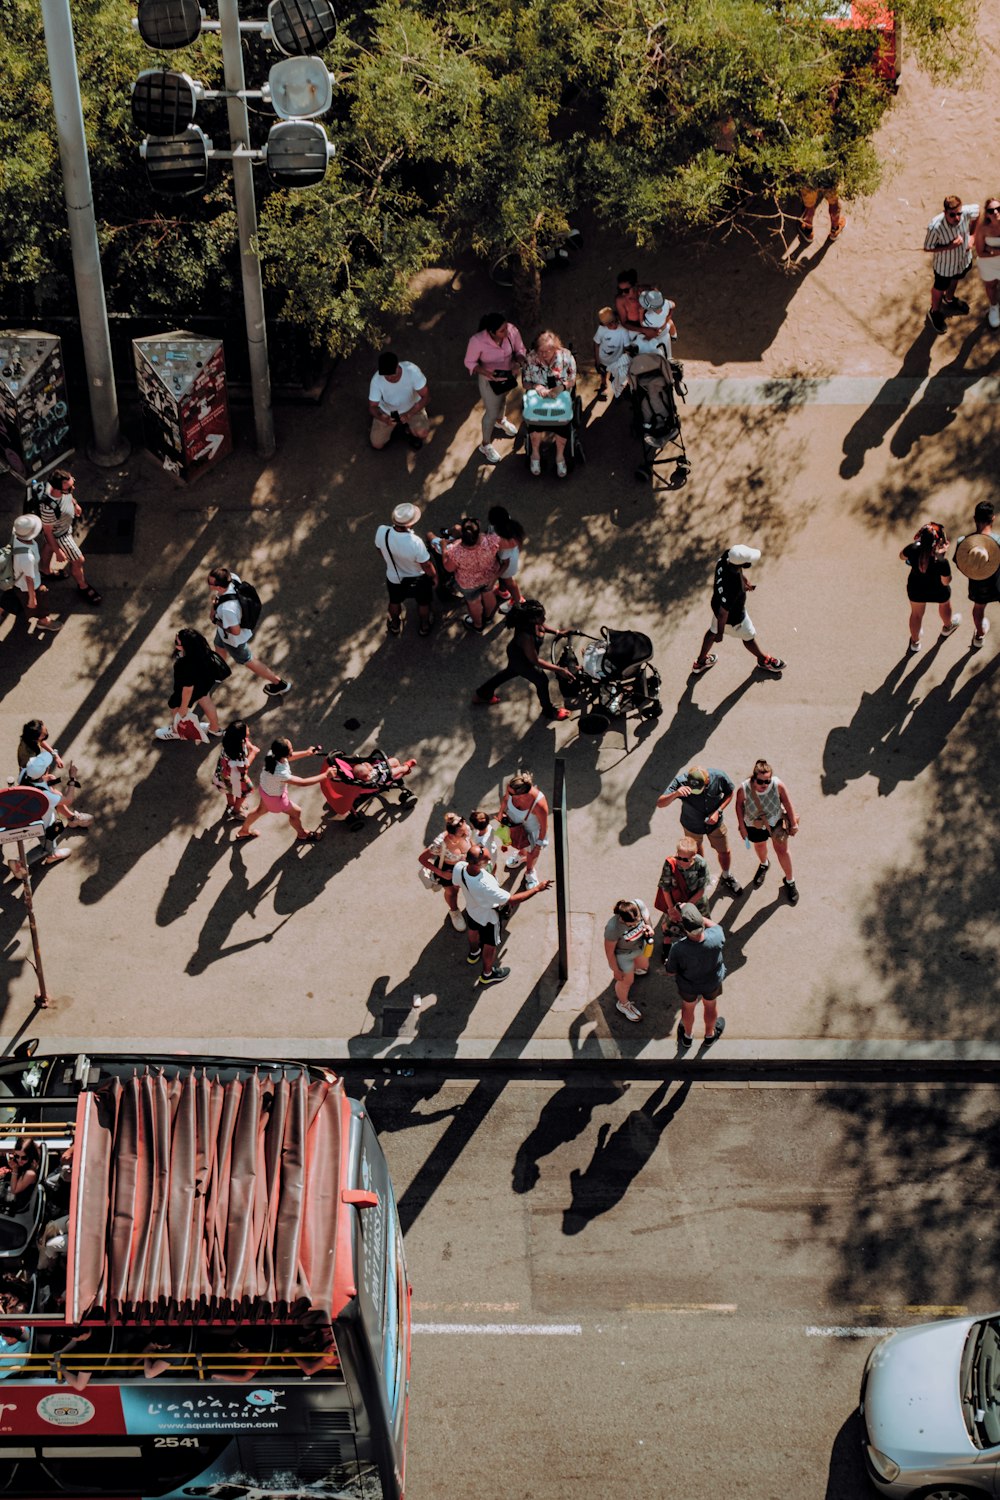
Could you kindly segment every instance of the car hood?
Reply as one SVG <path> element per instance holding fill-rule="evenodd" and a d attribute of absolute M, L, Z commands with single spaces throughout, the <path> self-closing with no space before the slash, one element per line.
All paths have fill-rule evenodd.
<path fill-rule="evenodd" d="M 863 1407 L 870 1443 L 905 1468 L 924 1464 L 932 1454 L 953 1460 L 974 1462 L 981 1455 L 969 1435 L 962 1412 L 960 1397 L 960 1365 L 969 1330 L 982 1319 L 962 1318 L 903 1330 L 884 1339 L 874 1350 L 868 1365 Z"/>

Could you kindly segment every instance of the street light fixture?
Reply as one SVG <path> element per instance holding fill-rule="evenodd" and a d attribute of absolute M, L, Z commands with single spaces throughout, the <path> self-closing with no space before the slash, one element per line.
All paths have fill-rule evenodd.
<path fill-rule="evenodd" d="M 188 195 L 204 191 L 207 185 L 209 155 L 212 150 L 212 143 L 199 126 L 190 126 L 177 134 L 147 137 L 140 146 L 140 154 L 145 161 L 150 185 L 156 190 L 173 195 Z"/>
<path fill-rule="evenodd" d="M 276 185 L 295 188 L 311 187 L 323 180 L 329 160 L 335 155 L 335 147 L 328 140 L 324 127 L 317 122 L 305 120 L 286 120 L 272 127 L 269 133 L 265 149 L 265 158 L 269 176 Z"/>
<path fill-rule="evenodd" d="M 139 0 L 137 15 L 138 29 L 143 41 L 154 50 L 174 50 L 191 44 L 198 38 L 202 25 L 202 14 L 198 0 Z"/>
<path fill-rule="evenodd" d="M 203 87 L 184 73 L 161 69 L 142 71 L 132 88 L 132 115 L 139 128 L 155 136 L 167 136 L 181 134 L 193 123 L 199 99 L 204 95 Z"/>
<path fill-rule="evenodd" d="M 271 67 L 265 96 L 269 98 L 275 113 L 282 119 L 306 119 L 325 113 L 331 106 L 334 79 L 319 57 L 295 57 L 280 61 Z"/>
<path fill-rule="evenodd" d="M 321 51 L 330 46 L 336 35 L 337 26 L 335 14 L 330 0 L 271 0 L 268 9 L 268 24 L 272 40 L 277 48 L 287 56 L 299 56 Z"/>

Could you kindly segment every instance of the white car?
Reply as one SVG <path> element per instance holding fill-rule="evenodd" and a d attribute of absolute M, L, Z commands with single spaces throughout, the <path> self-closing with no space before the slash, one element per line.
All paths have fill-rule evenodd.
<path fill-rule="evenodd" d="M 955 1318 L 898 1331 L 880 1341 L 869 1356 L 862 1379 L 860 1409 L 865 1428 L 865 1463 L 870 1480 L 883 1496 L 924 1500 L 979 1500 L 1000 1495 L 1000 1312 L 976 1318 Z"/>

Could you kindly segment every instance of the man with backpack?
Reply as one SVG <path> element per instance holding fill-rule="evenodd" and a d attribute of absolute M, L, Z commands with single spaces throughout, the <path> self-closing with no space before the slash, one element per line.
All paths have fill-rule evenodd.
<path fill-rule="evenodd" d="M 270 697 L 277 697 L 289 692 L 291 682 L 282 678 L 264 663 L 252 657 L 249 644 L 260 617 L 263 605 L 255 588 L 226 567 L 216 566 L 209 571 L 207 580 L 212 593 L 211 619 L 216 626 L 214 647 L 222 656 L 231 655 L 238 664 L 247 666 L 254 674 L 265 680 L 264 693 Z"/>
<path fill-rule="evenodd" d="M 57 632 L 63 622 L 52 619 L 46 610 L 37 615 L 40 606 L 38 595 L 42 591 L 39 550 L 36 541 L 42 530 L 42 523 L 39 517 L 28 514 L 14 519 L 11 541 L 0 549 L 0 620 L 11 614 L 20 614 L 26 618 L 35 613 L 36 632 Z"/>

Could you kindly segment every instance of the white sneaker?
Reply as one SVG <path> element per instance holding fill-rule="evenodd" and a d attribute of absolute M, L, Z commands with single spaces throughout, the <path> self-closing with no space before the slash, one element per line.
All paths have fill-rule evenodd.
<path fill-rule="evenodd" d="M 947 637 L 951 635 L 958 629 L 963 617 L 961 613 L 957 613 L 953 615 L 951 623 L 942 629 L 941 633 L 942 637 Z"/>
<path fill-rule="evenodd" d="M 465 917 L 460 911 L 449 909 L 449 917 L 451 924 L 456 931 L 463 931 L 467 930 L 467 922 Z"/>
<path fill-rule="evenodd" d="M 513 438 L 517 436 L 517 429 L 513 423 L 506 419 L 501 419 L 495 424 L 496 428 L 508 438 Z"/>
<path fill-rule="evenodd" d="M 533 870 L 526 873 L 524 881 L 524 888 L 527 890 L 533 890 L 537 888 L 539 884 L 539 878 Z"/>
<path fill-rule="evenodd" d="M 156 738 L 161 741 L 165 741 L 178 740 L 180 737 L 171 726 L 164 726 L 156 729 L 154 733 Z"/>
<path fill-rule="evenodd" d="M 565 460 L 559 459 L 556 464 L 556 473 L 558 477 L 565 478 L 568 472 Z"/>
<path fill-rule="evenodd" d="M 530 460 L 530 473 L 537 478 L 541 473 L 541 465 L 540 458 L 536 456 L 532 456 Z"/>
<path fill-rule="evenodd" d="M 501 462 L 502 457 L 498 450 L 491 444 L 481 444 L 478 450 L 490 464 L 496 465 Z"/>
<path fill-rule="evenodd" d="M 990 631 L 990 623 L 988 619 L 984 619 L 981 632 L 974 634 L 972 640 L 972 649 L 980 649 L 984 643 L 986 634 Z"/>
<path fill-rule="evenodd" d="M 68 821 L 72 825 L 80 827 L 87 827 L 93 824 L 94 819 L 93 815 L 74 811 L 67 814 Z"/>
<path fill-rule="evenodd" d="M 54 852 L 43 859 L 42 863 L 48 865 L 60 862 L 71 857 L 72 851 L 65 848 L 57 848 Z"/>
<path fill-rule="evenodd" d="M 616 1010 L 631 1022 L 637 1022 L 642 1020 L 641 1013 L 629 999 L 624 1002 L 616 1001 Z"/>
<path fill-rule="evenodd" d="M 514 852 L 507 856 L 505 863 L 507 870 L 517 870 L 524 862 L 524 858 L 520 853 Z"/>
<path fill-rule="evenodd" d="M 990 306 L 988 313 L 988 323 L 991 328 L 1000 328 L 1000 304 L 995 304 Z"/>
<path fill-rule="evenodd" d="M 513 607 L 513 601 L 508 600 L 502 603 L 498 606 L 499 612 L 503 615 L 508 615 Z"/>

